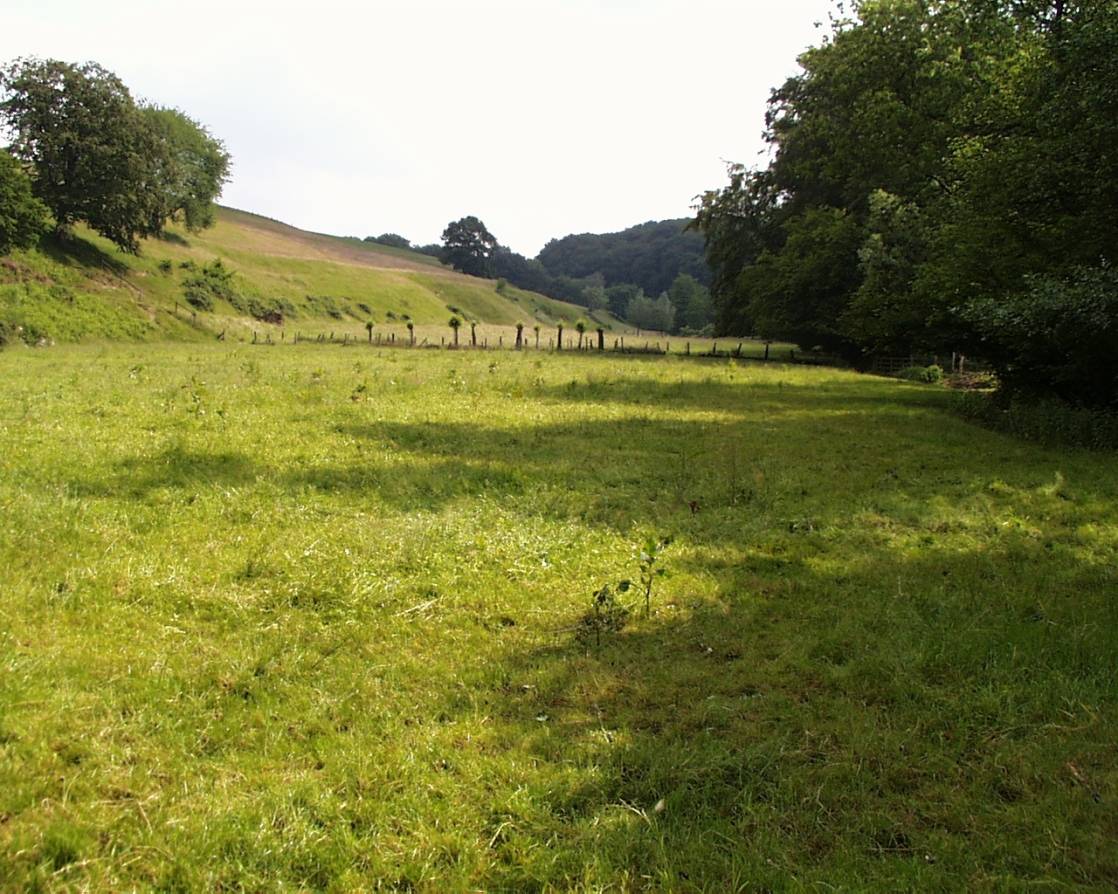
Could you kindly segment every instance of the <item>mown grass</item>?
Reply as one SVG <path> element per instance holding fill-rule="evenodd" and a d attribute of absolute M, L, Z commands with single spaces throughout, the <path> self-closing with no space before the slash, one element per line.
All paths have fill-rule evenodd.
<path fill-rule="evenodd" d="M 0 887 L 9 889 L 320 890 L 971 890 L 1110 889 L 1117 885 L 1118 470 L 1109 456 L 1024 445 L 953 417 L 940 390 L 835 371 L 692 359 L 207 345 L 0 352 Z M 637 572 L 637 551 L 646 536 L 674 535 L 646 618 L 637 606 L 623 630 L 584 636 L 593 591 Z"/>

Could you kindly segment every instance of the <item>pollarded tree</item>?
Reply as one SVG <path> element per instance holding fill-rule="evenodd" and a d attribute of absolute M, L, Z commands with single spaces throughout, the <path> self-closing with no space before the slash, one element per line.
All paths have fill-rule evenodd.
<path fill-rule="evenodd" d="M 476 276 L 487 276 L 491 273 L 490 260 L 498 246 L 496 239 L 479 219 L 473 216 L 468 216 L 448 224 L 442 235 L 443 246 L 440 252 L 440 259 L 461 272 Z"/>
<path fill-rule="evenodd" d="M 458 333 L 463 321 L 457 316 L 453 316 L 449 319 L 448 324 L 453 332 L 454 346 L 458 348 Z"/>
<path fill-rule="evenodd" d="M 30 247 L 49 226 L 49 213 L 45 205 L 33 196 L 30 181 L 18 162 L 6 152 L 0 150 L 0 254 L 5 254 L 13 248 Z"/>

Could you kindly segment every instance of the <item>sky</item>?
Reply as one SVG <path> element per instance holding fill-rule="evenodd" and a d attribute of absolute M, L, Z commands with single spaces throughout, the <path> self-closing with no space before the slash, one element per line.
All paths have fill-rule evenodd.
<path fill-rule="evenodd" d="M 222 139 L 234 160 L 221 202 L 318 232 L 365 237 L 393 231 L 419 244 L 439 241 L 446 223 L 469 214 L 479 217 L 502 244 L 531 257 L 550 239 L 573 233 L 617 231 L 644 221 L 689 216 L 695 195 L 725 183 L 725 162 L 765 163 L 764 113 L 769 91 L 798 70 L 796 56 L 823 38 L 832 0 L 518 0 L 370 2 L 164 2 L 64 0 L 6 0 L 0 39 L 0 62 L 23 56 L 97 62 L 118 75 L 138 99 L 181 109 Z"/>

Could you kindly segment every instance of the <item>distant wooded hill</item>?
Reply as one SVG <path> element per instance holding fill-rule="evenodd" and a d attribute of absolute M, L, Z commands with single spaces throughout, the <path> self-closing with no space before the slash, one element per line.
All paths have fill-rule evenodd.
<path fill-rule="evenodd" d="M 654 296 L 666 291 L 680 273 L 689 274 L 705 286 L 711 283 L 711 273 L 704 256 L 704 240 L 700 233 L 684 229 L 690 220 L 685 218 L 639 224 L 617 233 L 572 235 L 549 241 L 537 257 L 551 275 L 580 279 L 600 273 L 606 285 L 631 284 L 638 286 L 647 294 Z"/>

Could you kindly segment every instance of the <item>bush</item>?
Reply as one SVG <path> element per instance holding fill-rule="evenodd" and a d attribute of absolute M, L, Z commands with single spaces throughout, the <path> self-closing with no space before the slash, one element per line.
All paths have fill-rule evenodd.
<path fill-rule="evenodd" d="M 1106 263 L 1096 268 L 1077 267 L 1065 276 L 1038 276 L 1030 278 L 1023 293 L 998 300 L 974 301 L 962 310 L 964 318 L 974 325 L 983 341 L 982 354 L 992 364 L 1004 388 L 1014 395 L 1037 399 L 1055 397 L 1074 405 L 1115 408 L 1118 404 L 1118 282 L 1118 271 Z"/>
<path fill-rule="evenodd" d="M 934 364 L 927 366 L 910 366 L 903 369 L 897 374 L 897 377 L 909 381 L 931 384 L 940 383 L 944 377 L 944 370 L 939 366 Z"/>
<path fill-rule="evenodd" d="M 226 268 L 220 259 L 216 259 L 185 279 L 183 285 L 185 300 L 196 309 L 204 311 L 213 311 L 215 299 L 223 299 L 233 304 L 240 298 L 233 287 L 234 273 Z"/>
<path fill-rule="evenodd" d="M 286 317 L 296 315 L 295 308 L 291 302 L 281 298 L 266 299 L 235 294 L 227 299 L 233 308 L 243 314 L 248 315 L 259 321 L 279 325 L 283 323 Z"/>
<path fill-rule="evenodd" d="M 699 328 L 684 326 L 679 329 L 678 335 L 684 337 L 689 337 L 710 338 L 714 337 L 715 333 L 713 324 L 708 324 Z"/>
<path fill-rule="evenodd" d="M 328 316 L 334 320 L 344 320 L 347 305 L 341 300 L 328 295 L 313 295 L 307 294 L 305 300 L 313 312 L 319 315 Z"/>
<path fill-rule="evenodd" d="M 18 162 L 5 151 L 0 150 L 0 254 L 6 254 L 13 248 L 27 248 L 33 246 L 49 226 L 49 213 L 45 205 L 32 195 L 31 181 Z"/>
<path fill-rule="evenodd" d="M 1118 450 L 1118 412 L 1112 410 L 1073 406 L 1060 400 L 1051 398 L 1033 401 L 1018 397 L 1006 399 L 1004 395 L 965 390 L 954 395 L 956 411 L 966 419 L 1022 439 L 1050 445 L 1076 446 L 1094 450 Z"/>

